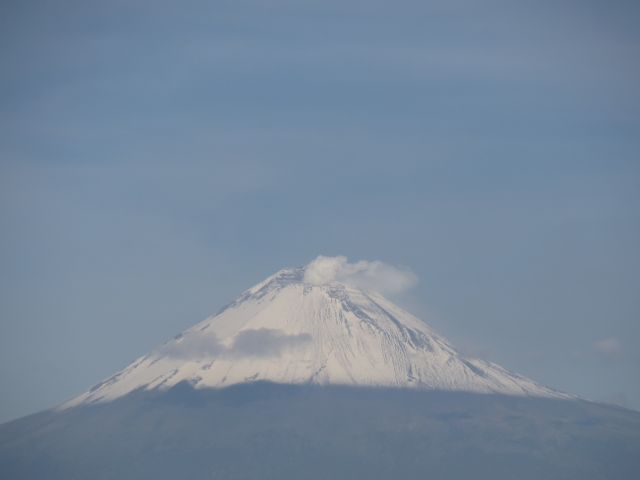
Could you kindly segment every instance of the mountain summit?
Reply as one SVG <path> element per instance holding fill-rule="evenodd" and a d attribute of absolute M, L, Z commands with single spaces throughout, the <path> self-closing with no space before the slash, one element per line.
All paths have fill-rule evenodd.
<path fill-rule="evenodd" d="M 565 395 L 487 361 L 466 358 L 423 322 L 377 293 L 361 286 L 371 284 L 372 271 L 380 272 L 395 285 L 407 280 L 408 275 L 398 271 L 384 271 L 384 264 L 346 264 L 344 257 L 320 257 L 305 267 L 283 269 L 245 292 L 221 311 L 190 328 L 63 406 L 67 407 L 112 400 L 138 389 L 153 390 L 168 389 L 181 382 L 188 382 L 195 388 L 219 388 L 241 383 L 264 381 L 287 384 L 301 384 L 378 386 L 567 398 Z"/>

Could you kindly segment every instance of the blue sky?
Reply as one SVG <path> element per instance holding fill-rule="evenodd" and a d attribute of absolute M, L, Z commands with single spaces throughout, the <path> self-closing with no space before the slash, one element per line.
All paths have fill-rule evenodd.
<path fill-rule="evenodd" d="M 640 9 L 632 2 L 511 1 L 383 2 L 327 1 L 131 2 L 4 2 L 0 9 L 0 231 L 0 422 L 51 406 L 87 388 L 186 327 L 204 318 L 247 288 L 283 266 L 303 265 L 321 253 L 409 266 L 420 279 L 416 287 L 396 300 L 421 316 L 459 347 L 565 391 L 640 409 L 640 282 L 640 88 Z"/>

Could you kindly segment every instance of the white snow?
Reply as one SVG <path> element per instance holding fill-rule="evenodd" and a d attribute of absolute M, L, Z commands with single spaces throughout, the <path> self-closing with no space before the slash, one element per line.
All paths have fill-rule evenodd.
<path fill-rule="evenodd" d="M 186 380 L 196 388 L 212 388 L 259 380 L 293 384 L 334 384 L 383 386 L 558 397 L 565 395 L 483 360 L 464 358 L 445 340 L 420 320 L 392 303 L 379 294 L 337 281 L 339 267 L 323 264 L 320 273 L 312 261 L 308 272 L 303 268 L 282 270 L 244 293 L 219 313 L 190 328 L 86 392 L 64 404 L 63 408 L 89 403 L 113 400 L 137 389 L 166 389 Z"/>

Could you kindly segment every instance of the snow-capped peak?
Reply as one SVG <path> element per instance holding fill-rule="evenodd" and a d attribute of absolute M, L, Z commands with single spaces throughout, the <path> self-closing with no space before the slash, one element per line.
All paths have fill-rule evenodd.
<path fill-rule="evenodd" d="M 365 385 L 561 397 L 566 396 L 484 360 L 465 358 L 423 322 L 367 287 L 381 286 L 392 292 L 415 283 L 415 276 L 407 270 L 396 269 L 380 262 L 360 262 L 350 265 L 344 257 L 319 257 L 305 267 L 281 270 L 243 293 L 216 315 L 208 318 L 183 332 L 85 393 L 67 402 L 63 407 L 115 399 L 137 389 L 166 389 L 186 380 L 196 388 L 213 388 L 260 380 L 280 383 Z"/>

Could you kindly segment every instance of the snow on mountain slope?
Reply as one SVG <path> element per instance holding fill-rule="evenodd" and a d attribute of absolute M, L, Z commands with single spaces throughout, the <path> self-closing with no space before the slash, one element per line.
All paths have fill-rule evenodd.
<path fill-rule="evenodd" d="M 115 399 L 137 389 L 166 389 L 186 380 L 196 388 L 225 387 L 234 384 L 261 380 L 281 383 L 367 385 L 557 397 L 567 396 L 489 362 L 463 357 L 445 340 L 420 320 L 395 305 L 379 294 L 337 281 L 341 278 L 334 274 L 319 278 L 303 268 L 282 270 L 244 293 L 219 313 L 195 325 L 86 392 L 64 404 L 62 408 Z"/>

